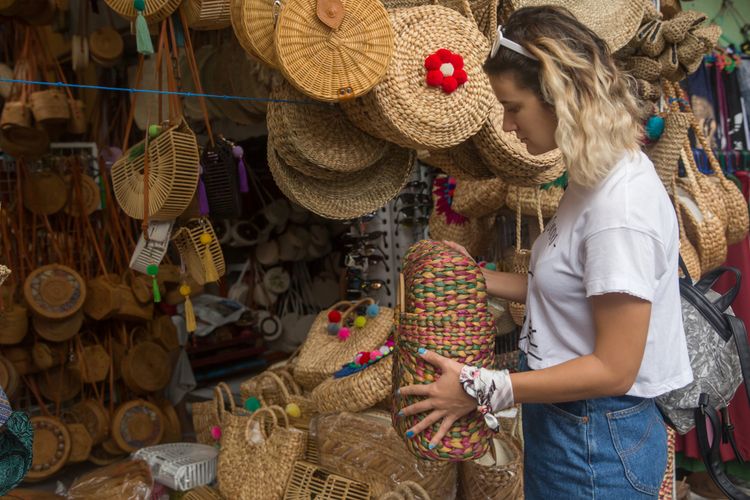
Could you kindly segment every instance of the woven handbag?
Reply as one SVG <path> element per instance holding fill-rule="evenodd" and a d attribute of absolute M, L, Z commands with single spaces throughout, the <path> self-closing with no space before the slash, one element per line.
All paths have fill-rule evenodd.
<path fill-rule="evenodd" d="M 226 268 L 222 249 L 210 222 L 205 219 L 194 219 L 177 231 L 173 236 L 173 240 L 180 254 L 182 261 L 186 263 L 187 270 L 191 277 L 200 285 L 216 281 L 225 274 Z"/>
<path fill-rule="evenodd" d="M 167 18 L 179 7 L 181 0 L 146 0 L 143 15 L 148 23 L 154 24 Z M 106 4 L 119 15 L 130 21 L 134 21 L 138 13 L 135 8 L 133 0 L 105 0 Z"/>
<path fill-rule="evenodd" d="M 208 401 L 195 403 L 192 406 L 192 420 L 196 435 L 196 442 L 203 444 L 214 444 L 215 440 L 212 436 L 212 428 L 217 426 L 221 427 L 226 416 L 237 412 L 237 408 L 230 388 L 226 383 L 221 382 L 214 387 L 214 398 Z M 226 409 L 228 404 L 229 410 Z"/>
<path fill-rule="evenodd" d="M 481 269 L 469 258 L 442 243 L 424 240 L 413 245 L 404 257 L 403 280 L 399 289 L 399 309 L 394 366 L 394 395 L 399 388 L 410 385 L 433 383 L 439 375 L 435 367 L 424 361 L 417 353 L 419 348 L 424 348 L 463 363 L 490 369 L 495 364 L 493 318 L 487 306 L 486 284 Z M 439 423 L 433 425 L 418 436 L 405 440 L 408 449 L 418 457 L 443 461 L 459 461 L 476 459 L 484 455 L 489 448 L 490 429 L 485 425 L 481 415 L 475 411 L 457 421 L 435 449 L 429 449 L 430 440 L 437 431 Z M 393 426 L 399 436 L 405 436 L 406 432 L 420 421 L 423 415 L 401 417 L 396 415 L 402 408 L 418 402 L 419 398 L 394 396 L 392 407 Z"/>
<path fill-rule="evenodd" d="M 181 9 L 190 28 L 196 30 L 220 30 L 229 27 L 231 23 L 230 18 L 230 4 L 229 0 L 187 0 L 182 2 Z"/>
<path fill-rule="evenodd" d="M 332 412 L 336 413 L 345 411 L 356 412 L 367 410 L 388 399 L 392 387 L 393 355 L 389 355 L 370 366 L 353 374 L 339 378 L 331 377 L 312 390 L 311 397 L 318 411 L 322 413 Z"/>
<path fill-rule="evenodd" d="M 202 178 L 211 216 L 219 219 L 240 217 L 242 209 L 237 162 L 233 156 L 232 145 L 223 139 L 218 139 L 213 146 L 209 145 L 205 147 L 201 156 Z"/>
<path fill-rule="evenodd" d="M 665 187 L 670 188 L 672 180 L 677 174 L 677 167 L 683 145 L 688 133 L 689 123 L 689 117 L 686 113 L 682 113 L 678 111 L 669 111 L 664 117 L 664 130 L 661 136 L 657 142 L 647 150 L 647 154 L 653 163 L 657 173 Z"/>
<path fill-rule="evenodd" d="M 396 37 L 392 60 L 384 79 L 367 94 L 357 99 L 342 103 L 344 110 L 356 126 L 373 135 L 406 147 L 417 149 L 442 149 L 458 145 L 478 132 L 487 118 L 495 99 L 482 66 L 489 50 L 488 41 L 478 29 L 467 0 L 462 3 L 465 15 L 437 4 L 390 11 L 390 17 Z"/>
<path fill-rule="evenodd" d="M 492 444 L 493 450 L 479 460 L 463 462 L 459 466 L 459 474 L 462 494 L 465 500 L 515 500 L 523 497 L 523 446 L 518 437 L 513 433 L 500 432 L 493 437 Z"/>
<path fill-rule="evenodd" d="M 519 209 L 522 215 L 529 216 L 537 216 L 540 210 L 543 218 L 548 218 L 554 217 L 565 190 L 561 186 L 554 185 L 544 187 L 538 186 L 528 187 L 514 186 L 510 186 L 507 191 L 506 204 L 509 209 L 515 212 Z"/>
<path fill-rule="evenodd" d="M 369 411 L 357 414 L 345 412 L 337 414 L 324 415 L 316 419 L 312 432 L 318 444 L 320 457 L 320 465 L 325 468 L 336 471 L 347 478 L 367 484 L 374 497 L 378 499 L 404 482 L 411 481 L 422 485 L 432 500 L 451 500 L 456 498 L 457 480 L 457 465 L 449 462 L 438 462 L 419 459 L 407 450 L 402 439 L 392 427 L 389 414 L 382 411 Z"/>
<path fill-rule="evenodd" d="M 278 65 L 283 75 L 303 93 L 317 100 L 332 102 L 355 98 L 365 94 L 383 79 L 391 61 L 394 43 L 394 31 L 384 6 L 377 0 L 285 0 L 276 24 L 275 35 L 275 47 Z"/>
<path fill-rule="evenodd" d="M 391 332 L 393 325 L 392 310 L 386 307 L 380 307 L 376 317 L 367 319 L 365 326 L 361 328 L 352 326 L 358 309 L 375 303 L 373 299 L 369 298 L 353 302 L 343 301 L 318 314 L 312 326 L 305 342 L 302 346 L 293 371 L 294 378 L 305 390 L 311 390 L 330 377 L 345 364 L 351 361 L 358 352 L 370 352 L 383 345 Z M 339 311 L 341 319 L 337 323 L 343 327 L 351 328 L 351 335 L 346 341 L 339 340 L 339 336 L 328 332 L 329 314 L 333 311 Z"/>
<path fill-rule="evenodd" d="M 290 426 L 283 409 L 260 408 L 247 418 L 230 418 L 222 428 L 221 448 L 218 459 L 217 478 L 221 494 L 227 498 L 239 500 L 253 500 L 258 498 L 258 494 L 262 491 L 263 498 L 270 500 L 282 499 L 295 463 L 298 459 L 302 458 L 305 447 L 305 432 Z M 283 416 L 280 423 L 277 415 Z"/>
<path fill-rule="evenodd" d="M 726 260 L 727 251 L 726 228 L 710 209 L 705 193 L 701 190 L 697 180 L 699 173 L 693 157 L 689 142 L 686 140 L 681 156 L 682 161 L 685 167 L 686 177 L 678 180 L 676 195 L 688 238 L 696 248 L 700 259 L 702 273 L 704 273 L 719 266 Z"/>
<path fill-rule="evenodd" d="M 368 500 L 372 499 L 370 490 L 367 484 L 347 478 L 325 469 L 311 462 L 299 459 L 294 465 L 283 499 L 288 500 Z"/>
<path fill-rule="evenodd" d="M 31 418 L 31 424 L 33 428 L 34 438 L 32 465 L 25 478 L 26 482 L 37 482 L 45 479 L 57 473 L 68 461 L 72 447 L 72 440 L 67 428 L 59 419 L 53 417 L 37 416 Z"/>
<path fill-rule="evenodd" d="M 289 415 L 289 423 L 296 428 L 305 429 L 309 428 L 310 421 L 317 412 L 317 408 L 313 400 L 308 397 L 303 395 L 301 389 L 294 381 L 288 371 L 284 370 L 269 370 L 259 375 L 255 378 L 255 383 L 260 391 L 255 395 L 264 406 L 278 406 L 282 408 L 289 409 L 289 405 L 296 405 L 300 412 L 300 416 L 296 416 Z M 272 399 L 267 399 L 264 389 L 270 390 L 270 395 Z M 270 401 L 276 402 L 275 404 Z"/>
<path fill-rule="evenodd" d="M 114 194 L 122 210 L 129 216 L 139 220 L 144 218 L 144 169 L 147 161 L 149 170 L 148 205 L 148 220 L 172 220 L 181 215 L 191 202 L 198 184 L 199 170 L 199 153 L 196 138 L 183 119 L 181 119 L 160 133 L 155 139 L 141 141 L 126 151 L 123 155 L 112 167 L 111 171 Z"/>
<path fill-rule="evenodd" d="M 521 186 L 534 186 L 554 181 L 563 173 L 564 167 L 561 153 L 558 149 L 536 156 L 529 155 L 525 145 L 511 132 L 505 132 L 502 127 L 504 110 L 500 104 L 496 102 L 492 107 L 488 117 L 472 140 L 478 151 L 479 155 L 492 172 L 509 183 Z"/>

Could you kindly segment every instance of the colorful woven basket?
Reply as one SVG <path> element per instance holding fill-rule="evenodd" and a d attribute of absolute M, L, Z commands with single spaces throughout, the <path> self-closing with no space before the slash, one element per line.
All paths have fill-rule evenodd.
<path fill-rule="evenodd" d="M 435 382 L 438 375 L 436 368 L 423 360 L 417 353 L 419 348 L 424 348 L 466 364 L 489 368 L 495 364 L 493 318 L 487 306 L 486 284 L 480 268 L 469 258 L 442 243 L 424 240 L 413 245 L 404 257 L 403 282 L 401 306 L 398 318 L 394 371 L 394 393 L 403 386 Z M 491 431 L 477 412 L 472 412 L 454 425 L 437 448 L 430 450 L 429 444 L 440 423 L 435 424 L 419 435 L 406 441 L 407 447 L 417 456 L 434 460 L 453 461 L 473 460 L 484 455 L 488 450 Z M 398 410 L 417 402 L 419 398 L 394 396 L 392 408 L 393 424 L 399 435 L 404 436 L 407 430 L 417 424 L 424 415 L 397 417 Z"/>
<path fill-rule="evenodd" d="M 478 29 L 466 0 L 463 3 L 466 17 L 454 10 L 438 5 L 428 5 L 391 11 L 390 15 L 396 37 L 392 61 L 384 79 L 367 94 L 357 99 L 343 103 L 344 110 L 356 126 L 369 133 L 403 146 L 418 149 L 441 149 L 458 145 L 477 133 L 485 121 L 496 98 L 492 93 L 488 78 L 481 67 L 489 51 L 488 41 Z"/>

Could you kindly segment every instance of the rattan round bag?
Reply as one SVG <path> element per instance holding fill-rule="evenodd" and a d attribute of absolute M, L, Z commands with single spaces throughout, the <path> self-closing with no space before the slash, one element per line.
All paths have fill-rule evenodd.
<path fill-rule="evenodd" d="M 82 308 L 86 298 L 86 289 L 85 284 L 81 276 L 71 268 L 57 264 L 53 264 L 38 268 L 30 273 L 24 284 L 24 295 L 27 302 L 35 314 L 51 319 L 62 319 L 71 317 Z"/>
<path fill-rule="evenodd" d="M 144 447 L 153 446 L 160 443 L 164 433 L 164 418 L 159 408 L 155 405 L 143 400 L 134 400 L 121 405 L 115 412 L 112 423 L 112 435 L 120 448 L 125 451 L 132 452 Z"/>
<path fill-rule="evenodd" d="M 437 5 L 431 5 L 391 11 L 390 16 L 396 36 L 392 60 L 384 79 L 363 97 L 343 103 L 344 110 L 356 126 L 369 133 L 403 146 L 418 149 L 438 149 L 451 147 L 463 142 L 478 132 L 487 118 L 495 99 L 482 65 L 489 51 L 488 41 L 478 29 L 471 15 L 468 3 L 464 2 L 467 18 L 454 10 Z"/>
<path fill-rule="evenodd" d="M 275 36 L 277 62 L 284 76 L 301 91 L 311 97 L 323 101 L 336 101 L 357 97 L 366 93 L 383 78 L 389 65 L 393 51 L 394 35 L 387 12 L 379 0 L 288 0 L 284 4 L 278 19 Z"/>
<path fill-rule="evenodd" d="M 114 193 L 119 205 L 129 217 L 140 220 L 144 218 L 144 169 L 147 152 L 149 168 L 149 215 L 150 220 L 172 220 L 181 215 L 191 203 L 198 184 L 200 155 L 195 135 L 183 120 L 163 131 L 154 139 L 148 142 L 146 152 L 146 140 L 131 147 L 111 168 Z"/>
<path fill-rule="evenodd" d="M 146 0 L 143 15 L 149 23 L 156 23 L 165 19 L 171 15 L 179 6 L 183 0 Z M 138 13 L 135 8 L 133 0 L 105 0 L 105 3 L 114 11 L 121 16 L 131 21 L 135 20 Z"/>
<path fill-rule="evenodd" d="M 31 419 L 34 434 L 33 447 L 33 461 L 32 466 L 26 477 L 26 481 L 32 482 L 42 480 L 56 473 L 67 463 L 72 447 L 72 442 L 70 434 L 66 426 L 59 420 L 55 418 L 38 416 Z"/>

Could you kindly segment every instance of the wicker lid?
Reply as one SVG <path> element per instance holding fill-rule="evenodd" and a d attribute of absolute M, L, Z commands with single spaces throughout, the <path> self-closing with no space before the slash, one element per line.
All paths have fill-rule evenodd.
<path fill-rule="evenodd" d="M 32 466 L 25 479 L 31 481 L 36 481 L 44 479 L 55 474 L 67 463 L 72 447 L 72 440 L 67 428 L 61 421 L 55 418 L 38 416 L 30 418 L 34 433 Z"/>
<path fill-rule="evenodd" d="M 60 319 L 51 319 L 47 317 L 34 315 L 32 317 L 32 324 L 35 331 L 44 339 L 55 342 L 61 342 L 72 338 L 79 332 L 83 324 L 84 318 L 83 310 L 81 309 L 68 318 Z"/>
<path fill-rule="evenodd" d="M 98 29 L 89 35 L 89 48 L 92 58 L 103 63 L 108 63 L 116 61 L 121 57 L 124 50 L 124 43 L 122 37 L 117 30 L 109 26 L 105 26 Z"/>
<path fill-rule="evenodd" d="M 164 432 L 164 417 L 157 406 L 144 400 L 134 400 L 121 405 L 114 414 L 112 425 L 112 434 L 119 447 L 128 452 L 133 452 L 143 447 L 156 445 L 161 442 Z"/>
<path fill-rule="evenodd" d="M 510 0 L 515 9 L 526 7 L 553 5 L 567 8 L 576 18 L 608 43 L 611 51 L 615 52 L 626 44 L 632 39 L 639 27 L 643 17 L 645 1 L 641 0 L 613 0 L 604 2 L 600 0 Z"/>
<path fill-rule="evenodd" d="M 334 0 L 286 0 L 277 22 L 275 40 L 277 60 L 282 73 L 301 91 L 311 97 L 324 101 L 336 101 L 353 98 L 364 94 L 383 78 L 390 62 L 393 51 L 394 35 L 386 10 L 378 0 L 348 0 L 342 3 Z M 343 8 L 339 25 L 329 19 L 337 17 L 336 8 Z"/>
<path fill-rule="evenodd" d="M 564 167 L 560 150 L 556 149 L 550 152 L 535 156 L 529 154 L 524 144 L 518 139 L 514 133 L 503 131 L 503 107 L 497 102 L 493 107 L 488 118 L 481 129 L 472 140 L 480 156 L 490 170 L 507 182 L 521 186 L 534 186 L 554 181 L 562 174 Z"/>
<path fill-rule="evenodd" d="M 68 200 L 68 187 L 61 175 L 55 172 L 47 170 L 43 171 L 31 172 L 23 181 L 23 198 L 24 206 L 30 211 L 38 215 L 51 215 L 61 210 L 66 204 Z"/>
<path fill-rule="evenodd" d="M 381 159 L 389 147 L 387 142 L 364 133 L 352 125 L 337 105 L 304 105 L 285 102 L 271 102 L 268 107 L 268 128 L 275 138 L 275 143 L 278 153 L 288 165 L 309 176 L 325 179 L 335 178 L 339 173 L 362 171 Z M 281 101 L 306 101 L 304 96 L 287 83 L 283 83 L 273 89 L 271 98 Z"/>
<path fill-rule="evenodd" d="M 274 148 L 274 138 L 269 136 L 268 159 L 269 167 L 276 183 L 286 196 L 313 212 L 326 218 L 343 220 L 355 218 L 373 212 L 387 203 L 398 194 L 409 178 L 415 162 L 414 151 L 394 146 L 385 154 L 383 159 L 368 169 L 352 173 L 343 173 L 334 179 L 321 180 L 303 175 L 287 165 L 280 159 Z"/>
<path fill-rule="evenodd" d="M 478 29 L 475 22 L 454 10 L 436 4 L 406 9 L 398 9 L 390 12 L 393 29 L 397 33 L 392 60 L 384 79 L 363 97 L 342 104 L 349 118 L 364 131 L 403 146 L 418 149 L 436 149 L 452 147 L 463 142 L 478 132 L 496 100 L 482 66 L 489 50 L 488 41 Z M 427 66 L 440 69 L 426 70 Z"/>
<path fill-rule="evenodd" d="M 238 38 L 246 40 L 252 48 L 251 53 L 264 63 L 272 67 L 276 67 L 276 56 L 274 38 L 274 31 L 276 18 L 281 8 L 281 2 L 277 3 L 273 0 L 244 0 L 242 7 L 242 14 L 243 22 L 235 28 L 242 30 L 243 34 Z"/>
<path fill-rule="evenodd" d="M 86 288 L 82 277 L 74 270 L 66 266 L 55 264 L 39 267 L 30 273 L 24 284 L 24 297 L 34 313 L 52 319 L 61 319 L 70 317 L 82 308 L 86 297 Z"/>

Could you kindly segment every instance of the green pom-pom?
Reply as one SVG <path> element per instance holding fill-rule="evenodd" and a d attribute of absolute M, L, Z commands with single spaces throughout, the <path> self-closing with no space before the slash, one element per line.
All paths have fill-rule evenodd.
<path fill-rule="evenodd" d="M 134 0 L 134 4 L 133 5 L 135 10 L 141 12 L 145 10 L 145 0 Z"/>
<path fill-rule="evenodd" d="M 162 127 L 158 125 L 154 124 L 153 124 L 148 127 L 148 132 L 150 139 L 154 139 L 160 135 L 162 131 Z"/>
<path fill-rule="evenodd" d="M 148 275 L 152 277 L 153 277 L 157 276 L 158 272 L 158 265 L 154 264 L 152 264 L 147 266 L 146 270 Z"/>
<path fill-rule="evenodd" d="M 496 271 L 497 269 L 497 267 L 495 263 L 494 262 L 490 262 L 486 264 L 485 268 L 492 271 Z"/>
<path fill-rule="evenodd" d="M 249 397 L 251 398 L 246 399 L 244 403 L 244 407 L 247 411 L 252 412 L 256 411 L 257 410 L 261 407 L 261 403 L 258 399 L 254 397 Z"/>
<path fill-rule="evenodd" d="M 358 328 L 362 328 L 366 325 L 367 319 L 363 316 L 357 316 L 354 322 L 354 326 Z"/>

